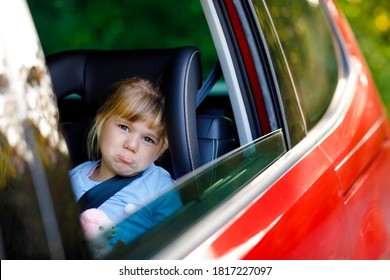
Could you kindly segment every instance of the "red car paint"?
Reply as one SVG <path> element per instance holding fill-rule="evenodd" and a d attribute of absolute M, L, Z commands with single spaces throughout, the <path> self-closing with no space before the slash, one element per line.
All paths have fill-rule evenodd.
<path fill-rule="evenodd" d="M 352 67 L 351 81 L 349 87 L 353 92 L 347 112 L 331 133 L 318 140 L 318 144 L 288 171 L 265 192 L 244 209 L 223 228 L 207 241 L 207 245 L 196 250 L 190 257 L 212 258 L 273 259 L 388 259 L 390 255 L 390 195 L 388 181 L 390 161 L 390 129 L 388 116 L 381 102 L 372 77 L 349 26 L 342 14 L 333 1 L 328 0 L 326 3 L 347 48 Z"/>

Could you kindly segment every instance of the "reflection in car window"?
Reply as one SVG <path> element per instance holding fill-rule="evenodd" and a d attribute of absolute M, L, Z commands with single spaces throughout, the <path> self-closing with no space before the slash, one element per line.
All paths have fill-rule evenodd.
<path fill-rule="evenodd" d="M 141 237 L 142 242 L 138 238 L 124 250 L 118 250 L 113 254 L 120 254 L 113 257 L 116 258 L 142 258 L 164 246 L 164 244 L 183 231 L 226 201 L 230 199 L 236 192 L 243 188 L 252 180 L 261 173 L 277 159 L 286 152 L 285 140 L 281 130 L 278 130 L 265 136 L 246 146 L 241 147 L 230 154 L 223 156 L 204 168 L 200 168 L 188 177 L 184 177 L 177 181 L 175 189 L 180 192 L 181 198 L 184 204 L 183 207 L 159 225 Z"/>
<path fill-rule="evenodd" d="M 331 101 L 338 79 L 338 69 L 336 57 L 332 39 L 330 35 L 330 30 L 320 6 L 319 1 L 279 1 L 267 1 L 267 6 L 282 45 L 286 59 L 289 65 L 294 82 L 295 87 L 299 96 L 303 112 L 305 116 L 306 125 L 308 130 L 314 126 L 324 114 Z M 252 2 L 256 7 L 260 1 L 256 0 Z"/>

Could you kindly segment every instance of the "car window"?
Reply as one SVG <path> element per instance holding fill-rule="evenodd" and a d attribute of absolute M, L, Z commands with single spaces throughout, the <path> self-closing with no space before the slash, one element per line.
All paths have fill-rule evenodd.
<path fill-rule="evenodd" d="M 268 9 L 268 13 L 272 19 L 279 40 L 282 46 L 285 58 L 288 64 L 290 73 L 291 73 L 295 89 L 299 97 L 301 108 L 305 118 L 307 130 L 311 129 L 320 119 L 324 114 L 328 107 L 333 96 L 338 80 L 338 71 L 337 60 L 333 43 L 328 24 L 318 1 L 265 1 Z M 262 16 L 261 11 L 262 1 L 255 0 L 252 1 L 258 16 Z M 271 45 L 270 48 L 274 48 L 278 45 Z M 285 94 L 281 91 L 281 95 Z"/>
<path fill-rule="evenodd" d="M 114 252 L 114 258 L 144 258 L 149 254 L 154 253 L 164 247 L 173 238 L 191 226 L 227 201 L 237 192 L 262 172 L 287 151 L 283 134 L 281 130 L 277 130 L 233 152 L 227 156 L 222 157 L 211 164 L 197 170 L 188 177 L 184 177 L 175 184 L 174 192 L 179 192 L 181 198 L 184 206 L 156 227 L 152 229 L 136 239 L 129 246 Z M 132 223 L 135 216 L 140 214 L 136 213 L 122 223 Z M 129 226 L 122 226 L 130 230 Z M 170 192 L 164 195 L 171 195 Z M 210 225 L 210 229 L 214 228 Z"/>

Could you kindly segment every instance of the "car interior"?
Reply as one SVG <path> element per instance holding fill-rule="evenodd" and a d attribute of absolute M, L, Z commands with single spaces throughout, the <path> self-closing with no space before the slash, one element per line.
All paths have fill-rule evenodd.
<path fill-rule="evenodd" d="M 118 81 L 135 76 L 149 79 L 159 84 L 166 96 L 166 113 L 169 142 L 169 149 L 156 163 L 170 172 L 173 178 L 177 179 L 239 146 L 236 127 L 231 112 L 228 96 L 206 96 L 214 82 L 216 73 L 211 73 L 212 79 L 207 80 L 203 83 L 200 53 L 196 47 L 187 46 L 178 48 L 131 50 L 72 50 L 60 52 L 50 55 L 46 58 L 59 108 L 61 126 L 68 145 L 71 160 L 74 166 L 87 160 L 86 143 L 89 126 L 98 109 L 110 92 L 111 87 Z M 198 99 L 201 91 L 203 100 Z"/>

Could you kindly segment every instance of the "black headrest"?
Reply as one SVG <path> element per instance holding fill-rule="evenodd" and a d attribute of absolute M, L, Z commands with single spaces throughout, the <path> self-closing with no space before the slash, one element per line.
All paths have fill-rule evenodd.
<path fill-rule="evenodd" d="M 90 104 L 102 102 L 110 92 L 112 85 L 117 82 L 127 78 L 136 76 L 162 82 L 164 74 L 168 71 L 174 59 L 181 53 L 185 56 L 187 54 L 199 53 L 198 50 L 192 47 L 182 47 L 184 48 L 164 49 L 130 50 L 113 50 L 109 51 L 95 50 L 73 50 L 56 53 L 47 57 L 47 61 L 53 82 L 54 90 L 59 100 L 73 93 L 77 93 L 84 98 L 86 102 Z"/>
<path fill-rule="evenodd" d="M 179 177 L 200 166 L 196 126 L 196 94 L 202 82 L 200 54 L 198 49 L 190 46 L 169 49 L 123 50 L 112 50 L 108 51 L 98 50 L 74 50 L 61 52 L 51 55 L 46 58 L 54 89 L 58 102 L 61 103 L 64 98 L 73 93 L 80 95 L 84 103 L 90 108 L 98 108 L 104 101 L 111 91 L 113 85 L 120 80 L 135 76 L 150 79 L 159 83 L 166 96 L 166 106 L 171 157 L 173 162 L 175 177 Z"/>

